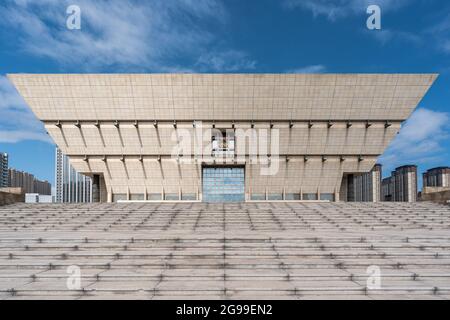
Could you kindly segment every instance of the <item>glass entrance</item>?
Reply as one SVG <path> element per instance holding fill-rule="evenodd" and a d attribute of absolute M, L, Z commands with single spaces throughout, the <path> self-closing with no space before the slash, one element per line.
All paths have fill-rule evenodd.
<path fill-rule="evenodd" d="M 202 180 L 203 182 L 203 202 L 241 202 L 245 201 L 245 194 L 244 192 L 245 188 L 244 167 L 227 167 L 221 166 L 219 167 L 204 167 L 202 172 L 203 176 Z"/>

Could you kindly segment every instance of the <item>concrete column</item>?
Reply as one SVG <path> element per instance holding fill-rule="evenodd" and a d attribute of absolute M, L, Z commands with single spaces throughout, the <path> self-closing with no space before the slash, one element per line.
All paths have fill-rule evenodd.
<path fill-rule="evenodd" d="M 334 200 L 335 202 L 339 202 L 340 201 L 339 197 L 339 193 L 337 189 L 335 189 L 334 197 L 335 199 Z"/>

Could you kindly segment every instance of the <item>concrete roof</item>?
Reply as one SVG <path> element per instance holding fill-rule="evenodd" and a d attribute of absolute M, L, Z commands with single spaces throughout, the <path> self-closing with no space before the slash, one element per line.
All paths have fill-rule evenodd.
<path fill-rule="evenodd" d="M 9 74 L 8 76 L 39 119 L 45 120 L 199 120 L 267 120 L 406 120 L 438 76 L 434 74 Z"/>

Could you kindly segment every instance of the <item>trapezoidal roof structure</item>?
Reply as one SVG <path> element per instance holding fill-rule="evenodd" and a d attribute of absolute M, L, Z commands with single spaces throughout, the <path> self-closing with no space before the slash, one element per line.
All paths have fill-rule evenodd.
<path fill-rule="evenodd" d="M 238 166 L 244 169 L 243 199 L 296 199 L 338 199 L 343 189 L 341 183 L 344 174 L 368 172 L 400 128 L 402 122 L 408 118 L 437 77 L 437 74 L 10 74 L 8 76 L 38 118 L 43 121 L 48 132 L 63 153 L 68 155 L 76 171 L 100 178 L 99 187 L 102 201 L 124 200 L 177 199 L 204 200 L 203 195 L 207 192 L 203 178 L 205 166 Z M 261 168 L 268 164 L 250 159 L 249 147 L 253 143 L 239 144 L 248 138 L 250 129 L 268 133 L 266 160 L 277 168 L 269 174 L 261 174 Z M 207 131 L 201 140 L 192 138 L 192 146 L 184 159 L 194 155 L 196 161 L 187 162 L 174 155 L 180 134 L 188 132 L 193 138 L 200 126 Z M 232 141 L 224 140 L 226 157 L 217 157 L 217 146 L 211 140 L 211 130 L 234 130 Z M 239 137 L 239 130 L 247 132 L 244 138 Z"/>

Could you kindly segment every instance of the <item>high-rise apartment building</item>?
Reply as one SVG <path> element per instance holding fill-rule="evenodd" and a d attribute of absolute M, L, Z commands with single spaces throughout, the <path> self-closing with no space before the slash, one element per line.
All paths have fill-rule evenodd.
<path fill-rule="evenodd" d="M 417 166 L 413 165 L 406 165 L 397 168 L 392 172 L 391 176 L 382 180 L 382 200 L 385 201 L 408 202 L 413 202 L 417 201 Z"/>
<path fill-rule="evenodd" d="M 55 201 L 61 203 L 67 203 L 92 202 L 92 187 L 91 178 L 79 173 L 70 165 L 70 161 L 68 156 L 64 155 L 58 147 L 56 147 L 55 158 L 55 184 L 56 188 L 55 193 Z"/>
<path fill-rule="evenodd" d="M 11 167 L 8 171 L 9 171 L 8 183 L 8 187 L 18 188 L 22 188 L 25 193 L 37 193 L 43 195 L 51 195 L 51 184 L 47 181 L 42 181 L 35 178 L 34 175 L 27 172 L 17 170 Z"/>
<path fill-rule="evenodd" d="M 8 172 L 8 155 L 9 154 L 0 152 L 0 188 L 4 188 L 8 187 L 8 177 L 9 173 Z"/>
<path fill-rule="evenodd" d="M 424 174 L 423 172 L 423 186 L 424 188 L 429 187 L 444 187 L 442 188 L 450 187 L 450 167 L 438 167 L 427 170 Z"/>

